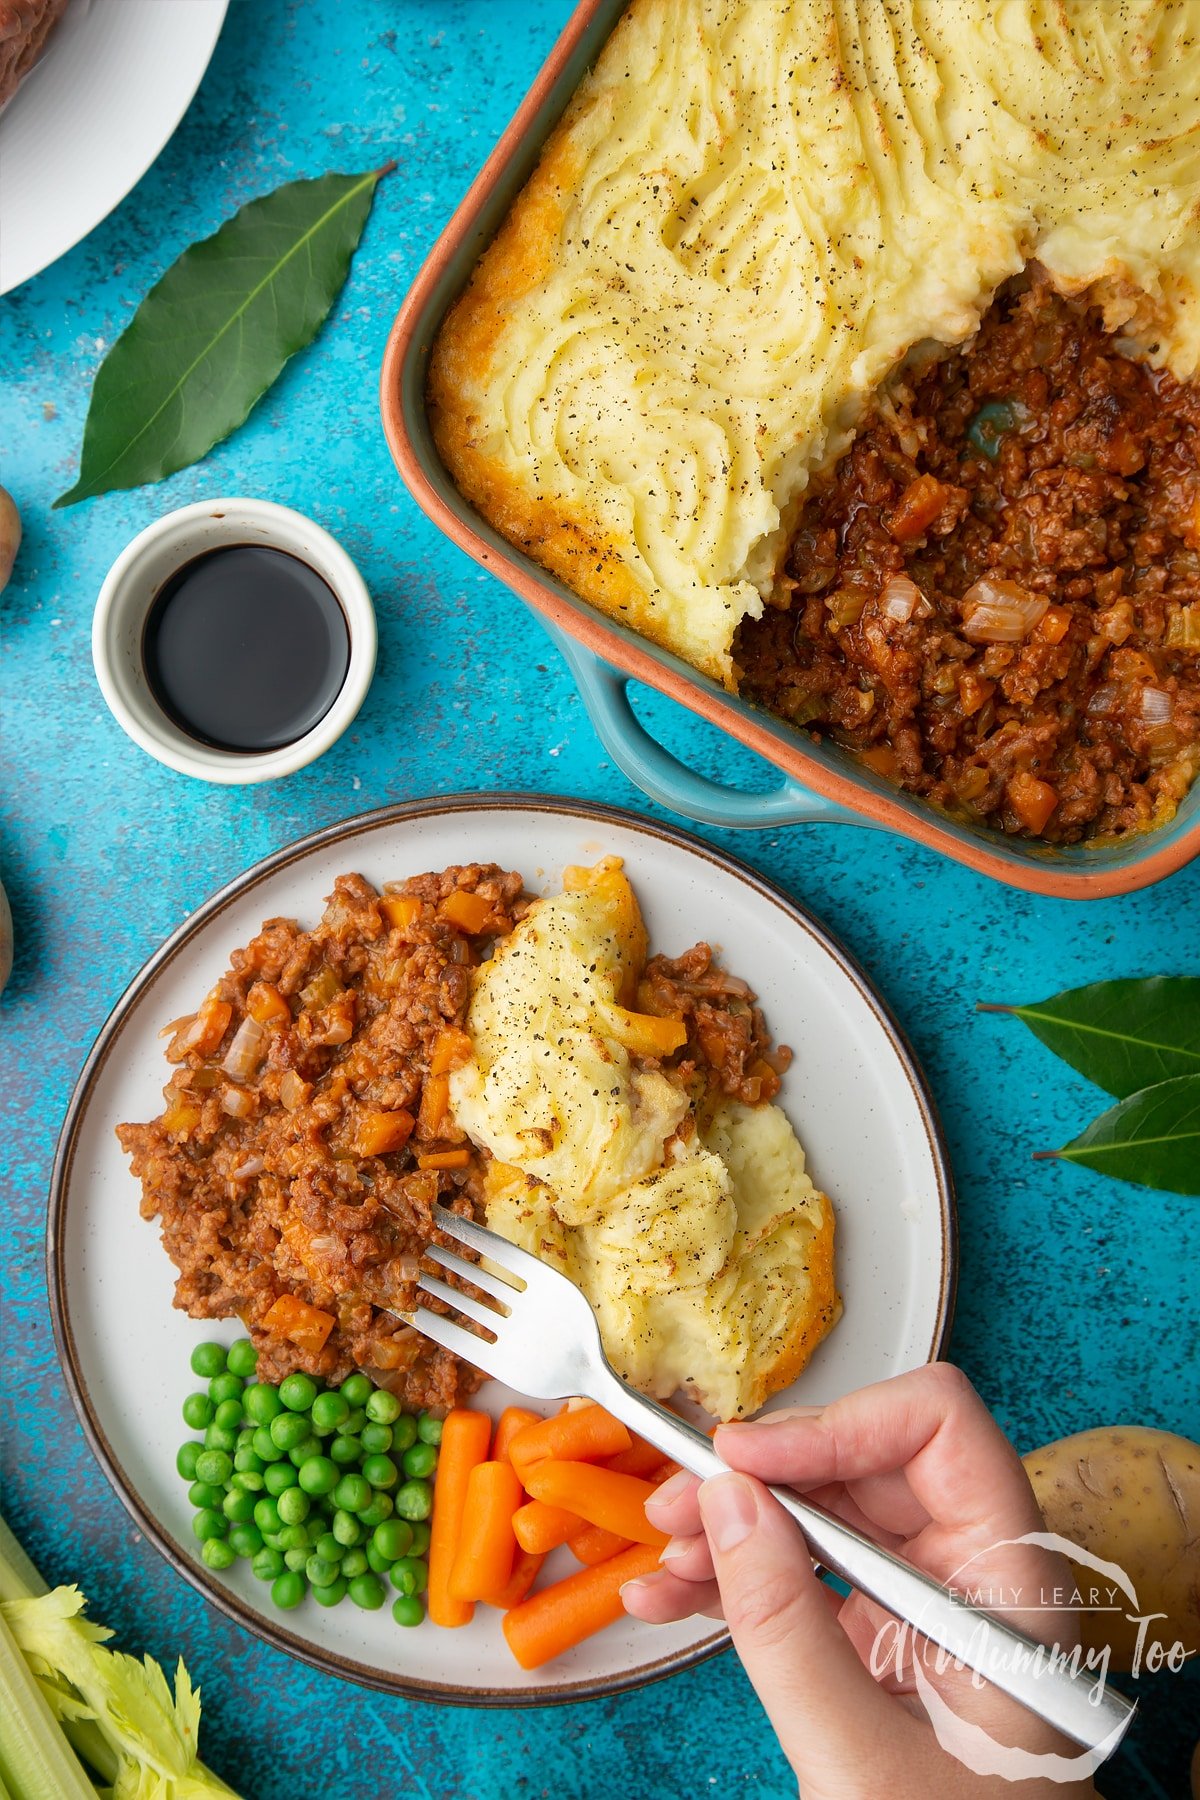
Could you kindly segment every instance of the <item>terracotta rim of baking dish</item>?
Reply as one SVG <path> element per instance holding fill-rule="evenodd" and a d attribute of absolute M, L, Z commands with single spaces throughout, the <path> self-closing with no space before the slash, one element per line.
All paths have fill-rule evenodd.
<path fill-rule="evenodd" d="M 86 1439 L 118 1498 L 140 1530 L 184 1580 L 226 1616 L 273 1646 L 312 1666 L 365 1687 L 440 1704 L 498 1707 L 546 1706 L 599 1698 L 641 1687 L 702 1663 L 730 1646 L 727 1631 L 719 1630 L 695 1645 L 638 1666 L 617 1677 L 599 1677 L 532 1692 L 485 1686 L 454 1688 L 397 1673 L 392 1676 L 309 1642 L 253 1609 L 190 1556 L 146 1506 L 123 1467 L 94 1410 L 71 1322 L 64 1249 L 68 1191 L 82 1118 L 95 1081 L 118 1042 L 127 1012 L 203 927 L 264 880 L 317 849 L 400 822 L 470 811 L 546 812 L 624 828 L 684 848 L 735 876 L 816 940 L 857 989 L 892 1044 L 908 1080 L 927 1133 L 940 1202 L 941 1264 L 938 1310 L 928 1354 L 929 1362 L 944 1354 L 953 1323 L 958 1277 L 957 1214 L 953 1173 L 938 1112 L 929 1085 L 904 1032 L 863 969 L 827 928 L 786 892 L 740 860 L 681 829 L 647 819 L 626 809 L 585 803 L 569 797 L 483 792 L 452 795 L 391 805 L 321 828 L 262 859 L 200 905 L 148 960 L 118 1000 L 98 1034 L 74 1088 L 58 1141 L 49 1187 L 46 1250 L 50 1311 L 60 1365 Z"/>
<path fill-rule="evenodd" d="M 736 712 L 722 697 L 660 663 L 649 649 L 624 640 L 588 602 L 572 605 L 514 558 L 495 548 L 439 494 L 426 475 L 403 415 L 402 376 L 432 295 L 449 262 L 458 255 L 492 189 L 516 151 L 604 0 L 581 0 L 531 88 L 428 255 L 399 310 L 388 337 L 381 374 L 381 412 L 384 431 L 399 474 L 418 505 L 444 533 L 479 564 L 498 576 L 540 615 L 627 676 L 661 692 L 737 740 L 801 785 L 857 814 L 863 822 L 917 842 L 1004 884 L 1051 898 L 1101 899 L 1133 892 L 1169 876 L 1200 854 L 1200 817 L 1171 841 L 1120 868 L 1096 869 L 1055 863 L 1053 848 L 1045 847 L 1046 863 L 1010 861 L 983 842 L 961 838 L 943 827 L 932 807 L 914 813 L 888 796 L 806 755 L 802 740 L 783 742 L 768 728 Z"/>

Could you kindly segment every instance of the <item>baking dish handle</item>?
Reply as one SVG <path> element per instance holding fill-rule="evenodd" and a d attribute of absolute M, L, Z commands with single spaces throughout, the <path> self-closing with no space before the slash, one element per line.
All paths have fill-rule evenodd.
<path fill-rule="evenodd" d="M 726 786 L 690 769 L 652 737 L 635 715 L 628 693 L 630 678 L 581 645 L 558 626 L 546 625 L 573 673 L 589 717 L 607 751 L 624 774 L 651 799 L 670 811 L 712 826 L 749 829 L 803 823 L 872 824 L 870 820 L 787 779 L 768 792 L 749 792 Z"/>

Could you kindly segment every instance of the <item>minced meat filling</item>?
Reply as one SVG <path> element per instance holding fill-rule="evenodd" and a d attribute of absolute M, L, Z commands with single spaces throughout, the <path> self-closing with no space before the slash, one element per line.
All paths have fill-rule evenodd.
<path fill-rule="evenodd" d="M 1058 296 L 1035 268 L 1002 290 L 967 347 L 893 383 L 864 422 L 851 449 L 809 492 L 798 521 L 774 607 L 741 628 L 736 649 L 743 695 L 858 752 L 871 768 L 963 819 L 1061 844 L 1143 830 L 1170 817 L 1200 766 L 1200 389 L 1124 356 L 1093 308 Z"/>
<path fill-rule="evenodd" d="M 468 1058 L 472 971 L 531 905 L 520 876 L 489 864 L 471 864 L 389 885 L 380 894 L 358 873 L 339 877 L 319 925 L 307 932 L 291 919 L 273 919 L 240 951 L 196 1014 L 174 1022 L 165 1054 L 174 1066 L 160 1117 L 116 1132 L 142 1185 L 141 1215 L 160 1221 L 164 1246 L 179 1270 L 174 1303 L 195 1318 L 240 1317 L 257 1347 L 259 1376 L 275 1382 L 298 1367 L 334 1383 L 360 1367 L 414 1408 L 446 1409 L 475 1391 L 483 1376 L 395 1316 L 414 1309 L 422 1255 L 439 1236 L 430 1212 L 435 1201 L 482 1220 L 485 1153 L 472 1146 L 448 1109 L 448 1071 Z M 724 1093 L 753 1104 L 773 1098 L 791 1052 L 773 1050 L 753 993 L 701 944 L 676 959 L 653 957 L 638 988 L 642 1010 L 686 1020 L 688 1041 L 660 1066 L 701 1100 Z M 421 1305 L 450 1310 L 423 1293 Z"/>

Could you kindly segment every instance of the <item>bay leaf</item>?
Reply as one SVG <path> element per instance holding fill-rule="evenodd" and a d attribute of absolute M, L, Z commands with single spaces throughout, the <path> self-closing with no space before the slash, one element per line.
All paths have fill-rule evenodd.
<path fill-rule="evenodd" d="M 1085 1166 L 1103 1174 L 1149 1187 L 1189 1195 L 1200 1194 L 1200 1075 L 1185 1075 L 1157 1083 L 1129 1096 L 1092 1122 L 1080 1136 L 1058 1151 L 1036 1153 L 1041 1157 L 1055 1157 Z"/>
<path fill-rule="evenodd" d="M 978 1005 L 979 1011 L 1012 1013 L 1061 1059 L 1109 1093 L 1120 1099 L 1161 1081 L 1185 1075 L 1200 1075 L 1200 977 L 1156 977 L 1144 979 L 1116 979 L 1064 991 L 1041 1003 L 1024 1006 Z"/>
<path fill-rule="evenodd" d="M 53 503 L 60 508 L 104 492 L 155 482 L 195 462 L 242 423 L 292 355 L 311 342 L 342 287 L 371 206 L 377 181 L 395 164 L 361 174 L 333 174 L 292 181 L 245 205 L 213 235 L 187 248 L 145 298 L 97 371 L 86 419 L 78 480 Z"/>

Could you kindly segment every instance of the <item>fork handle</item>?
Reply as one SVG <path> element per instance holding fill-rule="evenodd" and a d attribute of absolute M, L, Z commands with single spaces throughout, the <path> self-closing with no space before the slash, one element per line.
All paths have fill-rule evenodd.
<path fill-rule="evenodd" d="M 1114 1751 L 1132 1720 L 1137 1705 L 1084 1670 L 1074 1675 L 1059 1662 L 1049 1662 L 1046 1648 L 993 1615 L 954 1599 L 938 1582 L 795 1492 L 773 1485 L 768 1490 L 801 1528 L 812 1556 L 833 1573 L 901 1619 L 1079 1745 L 1106 1757 Z M 607 1366 L 595 1372 L 588 1394 L 684 1468 L 703 1479 L 730 1472 L 705 1435 L 621 1381 Z"/>

